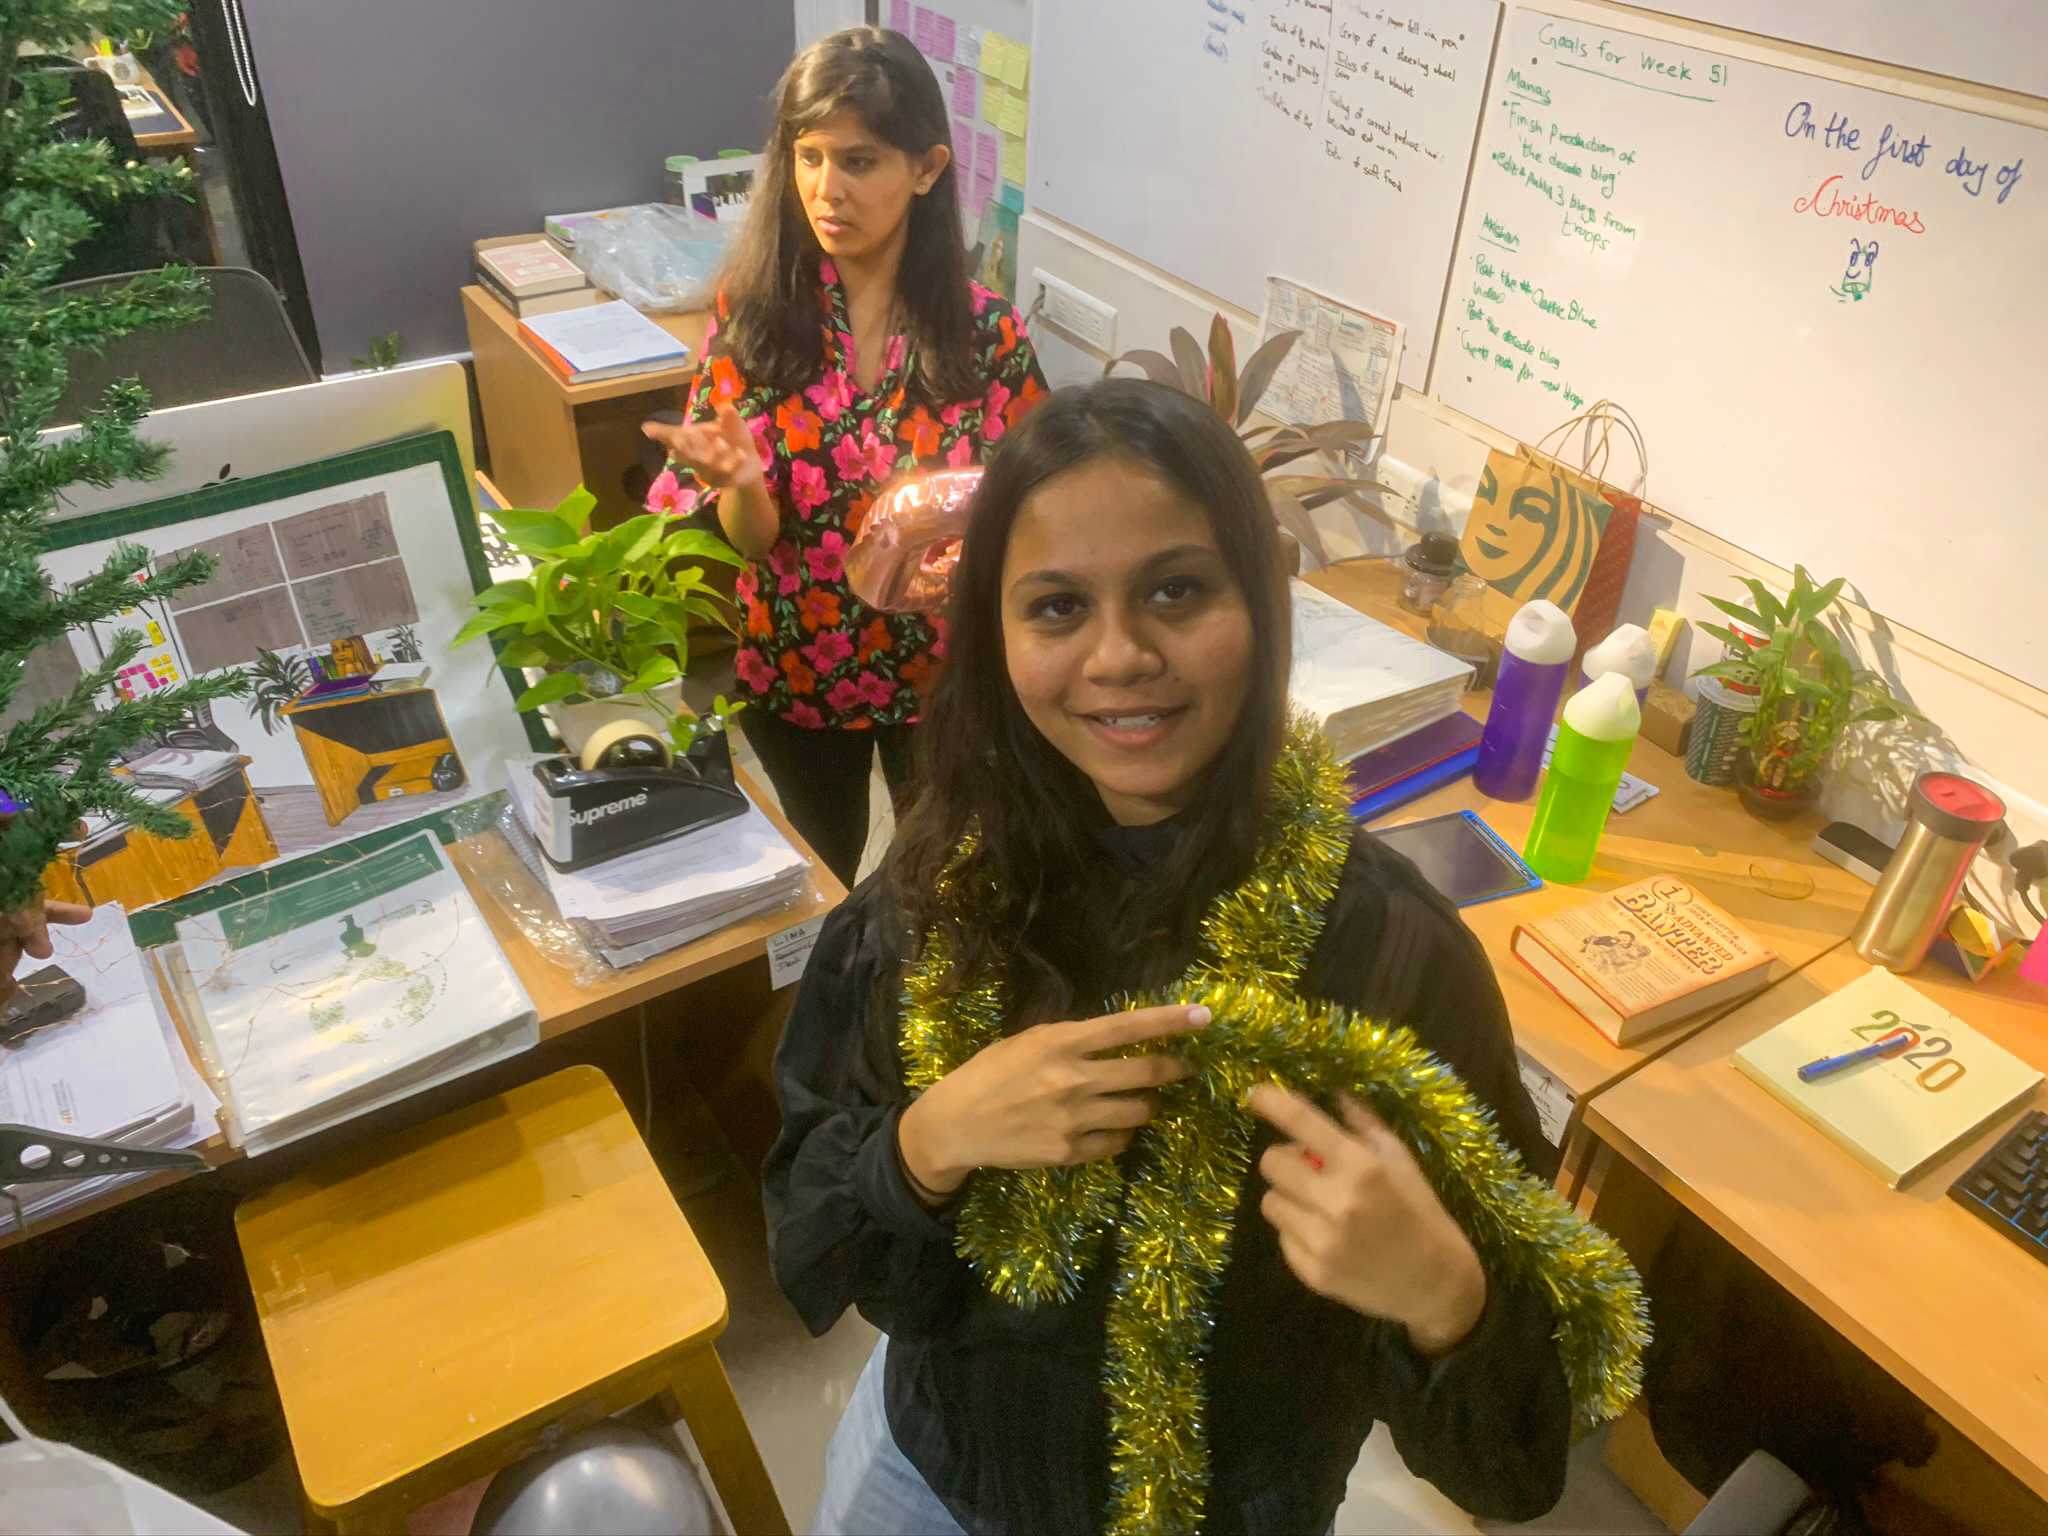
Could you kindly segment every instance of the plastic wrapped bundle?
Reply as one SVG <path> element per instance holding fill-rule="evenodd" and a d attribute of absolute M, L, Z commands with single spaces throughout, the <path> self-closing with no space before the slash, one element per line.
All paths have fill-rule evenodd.
<path fill-rule="evenodd" d="M 980 468 L 920 472 L 895 483 L 877 497 L 845 562 L 848 582 L 856 596 L 871 607 L 891 612 L 928 612 L 944 607 L 972 496 L 983 476 Z"/>

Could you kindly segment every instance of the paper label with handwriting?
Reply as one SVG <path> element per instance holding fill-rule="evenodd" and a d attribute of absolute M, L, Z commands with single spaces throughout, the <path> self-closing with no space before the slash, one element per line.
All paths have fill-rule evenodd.
<path fill-rule="evenodd" d="M 801 978 L 825 919 L 822 914 L 769 937 L 766 948 L 770 968 L 771 990 L 779 990 Z"/>

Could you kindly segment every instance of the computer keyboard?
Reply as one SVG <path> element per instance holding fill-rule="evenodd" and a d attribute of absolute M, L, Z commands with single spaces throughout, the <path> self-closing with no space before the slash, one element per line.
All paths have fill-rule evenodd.
<path fill-rule="evenodd" d="M 2048 1111 L 2037 1109 L 2029 1112 L 1949 1189 L 1950 1196 L 2044 1262 L 2048 1262 Z"/>

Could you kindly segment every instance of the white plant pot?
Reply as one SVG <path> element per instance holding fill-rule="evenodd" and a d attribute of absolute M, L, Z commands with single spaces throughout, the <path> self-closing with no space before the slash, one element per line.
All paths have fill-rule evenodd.
<path fill-rule="evenodd" d="M 571 754 L 579 754 L 588 738 L 604 725 L 621 719 L 645 723 L 666 741 L 670 720 L 681 711 L 681 685 L 678 681 L 662 685 L 653 691 L 661 707 L 659 711 L 649 706 L 642 695 L 635 694 L 582 702 L 560 702 L 542 706 L 542 711 Z"/>

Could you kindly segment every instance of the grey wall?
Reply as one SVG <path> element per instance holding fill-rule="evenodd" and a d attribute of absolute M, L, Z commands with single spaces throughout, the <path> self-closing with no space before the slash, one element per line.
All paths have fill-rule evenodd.
<path fill-rule="evenodd" d="M 768 93 L 794 51 L 792 7 L 763 0 L 243 0 L 248 32 L 261 79 L 320 337 L 326 371 L 343 371 L 373 336 L 397 329 L 408 360 L 468 350 L 457 289 L 467 280 L 475 238 L 538 229 L 545 214 L 658 199 L 666 156 L 759 145 L 768 130 Z"/>

